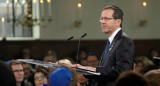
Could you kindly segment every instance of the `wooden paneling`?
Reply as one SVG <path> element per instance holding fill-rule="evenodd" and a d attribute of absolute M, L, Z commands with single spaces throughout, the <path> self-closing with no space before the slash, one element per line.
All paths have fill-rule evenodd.
<path fill-rule="evenodd" d="M 48 50 L 55 50 L 57 54 L 58 57 L 59 55 L 63 45 L 63 41 L 1 41 L 0 44 L 0 58 L 1 60 L 3 56 L 3 60 L 5 60 L 5 61 L 10 59 L 14 59 L 21 50 L 25 47 L 27 47 L 31 49 L 31 56 L 32 56 L 36 59 L 40 59 L 40 60 L 47 54 Z M 135 46 L 135 56 L 146 55 L 147 55 L 149 49 L 152 48 L 158 48 L 156 49 L 160 50 L 160 40 L 134 40 Z M 80 47 L 82 47 L 88 50 L 89 51 L 93 51 L 97 53 L 99 57 L 100 57 L 103 51 L 106 44 L 106 40 L 90 40 L 86 41 L 81 41 L 81 43 Z M 67 57 L 67 56 L 71 57 L 77 54 L 78 45 L 78 41 L 76 39 L 75 41 L 71 41 L 67 42 L 67 43 L 62 54 L 62 57 Z"/>

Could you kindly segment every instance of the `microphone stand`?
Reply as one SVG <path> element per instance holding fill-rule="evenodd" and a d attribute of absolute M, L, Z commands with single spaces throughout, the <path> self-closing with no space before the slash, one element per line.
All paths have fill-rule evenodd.
<path fill-rule="evenodd" d="M 69 40 L 73 39 L 73 36 L 69 38 L 65 41 L 64 40 L 63 47 L 62 46 L 61 51 L 58 59 L 58 63 L 59 65 L 59 60 L 60 60 L 64 49 L 66 44 Z"/>
<path fill-rule="evenodd" d="M 78 47 L 77 57 L 76 62 L 76 69 L 77 67 L 78 57 L 79 53 L 80 43 L 81 39 L 87 35 L 87 33 L 86 33 L 82 35 L 79 40 Z"/>

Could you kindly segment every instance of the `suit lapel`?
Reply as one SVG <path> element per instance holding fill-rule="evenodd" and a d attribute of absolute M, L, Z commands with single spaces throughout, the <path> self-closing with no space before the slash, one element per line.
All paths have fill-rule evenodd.
<path fill-rule="evenodd" d="M 120 35 L 121 33 L 122 35 L 122 30 L 120 30 L 116 35 L 113 40 L 110 46 L 108 51 L 104 57 L 102 61 L 102 59 L 101 57 L 100 66 L 104 66 L 102 65 L 108 60 L 109 56 L 109 54 L 112 54 L 112 51 L 115 51 L 115 48 L 114 47 L 116 46 L 116 42 Z"/>

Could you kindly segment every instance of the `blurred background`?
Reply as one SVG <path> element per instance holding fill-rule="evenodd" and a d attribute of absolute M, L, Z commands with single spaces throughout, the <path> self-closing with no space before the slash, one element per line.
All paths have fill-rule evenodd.
<path fill-rule="evenodd" d="M 160 6 L 159 4 L 160 2 L 159 0 L 0 0 L 0 16 L 1 20 L 0 25 L 0 59 L 6 61 L 12 59 L 20 58 L 23 53 L 23 50 L 27 48 L 29 52 L 29 54 L 33 59 L 37 59 L 41 60 L 49 53 L 54 52 L 56 57 L 62 56 L 62 58 L 68 57 L 73 59 L 77 55 L 78 49 L 78 41 L 81 36 L 85 33 L 88 35 L 81 40 L 80 48 L 88 51 L 92 51 L 96 52 L 100 59 L 106 44 L 107 36 L 103 33 L 102 33 L 100 24 L 99 19 L 101 14 L 102 8 L 108 5 L 115 5 L 119 7 L 123 10 L 124 14 L 123 27 L 122 26 L 123 31 L 127 33 L 133 40 L 135 44 L 135 56 L 143 56 L 149 54 L 150 49 L 156 49 L 159 54 L 160 48 L 160 36 L 159 32 L 160 32 L 159 24 L 160 16 L 159 18 L 160 12 L 159 10 Z M 64 41 L 72 36 L 74 36 L 73 40 L 67 42 L 62 54 L 60 55 L 63 45 Z"/>

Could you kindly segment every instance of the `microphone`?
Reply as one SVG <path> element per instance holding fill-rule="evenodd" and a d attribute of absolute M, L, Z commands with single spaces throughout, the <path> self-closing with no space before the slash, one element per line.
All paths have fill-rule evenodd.
<path fill-rule="evenodd" d="M 85 37 L 87 34 L 88 33 L 86 33 L 82 35 L 81 38 Z"/>
<path fill-rule="evenodd" d="M 70 40 L 73 39 L 73 36 L 69 38 L 66 40 L 68 41 Z"/>
<path fill-rule="evenodd" d="M 84 34 L 80 37 L 78 45 L 78 49 L 76 61 L 76 69 L 77 67 L 78 58 L 80 45 L 80 40 L 86 36 L 88 34 L 86 33 Z"/>
<path fill-rule="evenodd" d="M 59 60 L 60 60 L 64 49 L 67 42 L 74 38 L 72 35 L 70 38 L 69 38 L 65 41 L 64 41 L 62 49 L 61 47 L 61 52 L 58 58 L 58 63 L 59 65 Z"/>

